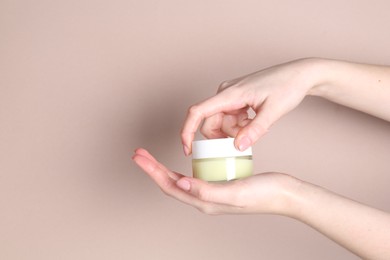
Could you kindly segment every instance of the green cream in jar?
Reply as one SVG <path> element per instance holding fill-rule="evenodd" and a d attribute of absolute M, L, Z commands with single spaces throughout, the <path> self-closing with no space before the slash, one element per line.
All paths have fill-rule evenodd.
<path fill-rule="evenodd" d="M 252 153 L 251 147 L 244 151 L 237 150 L 234 145 L 234 138 L 223 138 L 219 139 L 200 140 L 192 142 L 192 161 L 193 177 L 207 181 L 226 181 L 248 177 L 252 175 L 253 170 Z"/>

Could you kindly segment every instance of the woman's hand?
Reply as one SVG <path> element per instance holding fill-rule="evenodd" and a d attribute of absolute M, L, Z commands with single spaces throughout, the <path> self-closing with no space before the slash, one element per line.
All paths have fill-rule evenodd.
<path fill-rule="evenodd" d="M 243 150 L 255 143 L 269 128 L 274 122 L 297 106 L 307 94 L 320 96 L 332 101 L 373 115 L 390 121 L 390 67 L 360 64 L 333 60 L 313 59 L 303 59 L 272 67 L 222 84 L 215 96 L 190 108 L 182 130 L 182 141 L 186 155 L 191 154 L 191 143 L 200 124 L 204 121 L 201 131 L 207 138 L 235 137 L 235 145 L 239 150 Z M 138 149 L 133 159 L 159 186 L 166 194 L 209 214 L 236 214 L 265 213 L 289 216 L 309 225 L 342 246 L 364 259 L 390 259 L 390 214 L 364 205 L 288 175 L 279 173 L 266 173 L 226 183 L 209 183 L 173 172 L 155 160 L 146 150 Z M 254 109 L 256 116 L 252 119 L 248 118 L 248 108 Z"/>
<path fill-rule="evenodd" d="M 312 58 L 308 58 L 290 62 L 265 69 L 243 77 L 222 83 L 216 95 L 202 102 L 190 107 L 181 134 L 184 152 L 188 156 L 191 152 L 191 145 L 195 133 L 204 119 L 201 133 L 208 138 L 235 137 L 235 145 L 237 149 L 243 150 L 252 145 L 281 117 L 296 107 L 303 99 L 308 94 L 322 97 L 342 105 L 359 110 L 383 119 L 390 121 L 390 66 L 380 66 L 354 63 L 342 61 Z M 256 114 L 252 120 L 248 116 L 248 108 L 253 109 Z"/>
<path fill-rule="evenodd" d="M 207 100 L 192 106 L 189 111 L 182 130 L 181 136 L 185 154 L 188 155 L 191 153 L 191 145 L 195 133 L 202 122 L 204 120 L 201 130 L 202 134 L 208 138 L 235 137 L 235 145 L 238 150 L 244 150 L 256 142 L 261 136 L 265 134 L 272 124 L 285 114 L 295 108 L 302 100 L 308 92 L 311 87 L 315 85 L 313 72 L 310 68 L 313 61 L 309 59 L 303 59 L 279 65 L 236 79 L 224 82 L 220 86 L 216 95 Z M 253 109 L 256 115 L 252 120 L 248 116 L 248 108 Z"/>
<path fill-rule="evenodd" d="M 250 214 L 263 213 L 283 215 L 294 218 L 312 227 L 342 246 L 364 259 L 390 259 L 390 214 L 364 205 L 333 193 L 315 185 L 296 179 L 288 175 L 279 173 L 265 173 L 256 175 L 243 179 L 221 183 L 209 183 L 173 172 L 158 162 L 145 149 L 137 149 L 133 159 L 157 184 L 164 193 L 183 202 L 195 207 L 205 213 L 213 215 L 220 214 Z"/>
<path fill-rule="evenodd" d="M 164 193 L 178 200 L 193 206 L 203 212 L 209 214 L 240 214 L 263 213 L 286 215 L 290 214 L 290 206 L 289 197 L 292 193 L 291 191 L 300 185 L 300 181 L 288 175 L 280 173 L 265 173 L 252 176 L 244 179 L 221 183 L 210 183 L 197 179 L 185 176 L 171 171 L 161 164 L 144 149 L 137 149 L 133 158 L 137 165 L 145 171 L 156 183 Z"/>

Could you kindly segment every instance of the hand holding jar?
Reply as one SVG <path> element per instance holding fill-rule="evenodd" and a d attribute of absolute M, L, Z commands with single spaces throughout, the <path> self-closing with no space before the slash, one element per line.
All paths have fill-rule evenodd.
<path fill-rule="evenodd" d="M 133 159 L 159 186 L 166 194 L 195 207 L 208 214 L 248 214 L 265 213 L 283 215 L 296 219 L 312 227 L 348 250 L 365 259 L 390 259 L 390 214 L 354 201 L 312 184 L 302 181 L 283 173 L 263 173 L 236 180 L 215 183 L 202 180 L 198 178 L 214 181 L 235 179 L 240 176 L 231 170 L 236 169 L 236 153 L 228 155 L 223 153 L 223 162 L 213 153 L 210 161 L 195 161 L 194 173 L 196 178 L 189 177 L 169 170 L 144 149 L 136 149 Z M 390 122 L 390 67 L 354 63 L 342 61 L 309 58 L 291 62 L 265 69 L 231 81 L 227 81 L 221 85 L 216 95 L 190 108 L 181 133 L 184 152 L 187 156 L 193 153 L 194 160 L 203 160 L 192 145 L 195 133 L 202 123 L 201 132 L 207 138 L 219 138 L 234 137 L 235 150 L 244 152 L 264 135 L 271 126 L 282 116 L 296 107 L 306 95 L 316 95 L 337 103 L 362 111 Z M 254 118 L 249 118 L 247 111 L 251 108 L 256 114 Z M 212 172 L 218 173 L 218 178 L 209 179 Z M 212 167 L 216 167 L 215 171 L 209 172 Z M 218 168 L 223 168 L 222 174 Z"/>

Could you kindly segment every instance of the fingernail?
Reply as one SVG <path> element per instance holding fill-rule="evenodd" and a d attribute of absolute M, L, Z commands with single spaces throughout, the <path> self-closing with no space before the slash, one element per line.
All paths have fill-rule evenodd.
<path fill-rule="evenodd" d="M 189 191 L 191 187 L 190 183 L 189 181 L 184 179 L 180 179 L 180 180 L 176 182 L 177 186 L 182 189 L 186 191 Z"/>
<path fill-rule="evenodd" d="M 245 150 L 251 146 L 251 142 L 249 138 L 247 136 L 243 136 L 245 137 L 242 137 L 239 143 L 239 147 L 238 147 L 240 151 L 244 151 Z"/>
<path fill-rule="evenodd" d="M 189 154 L 190 149 L 185 145 L 184 144 L 183 148 L 184 153 L 187 157 Z"/>

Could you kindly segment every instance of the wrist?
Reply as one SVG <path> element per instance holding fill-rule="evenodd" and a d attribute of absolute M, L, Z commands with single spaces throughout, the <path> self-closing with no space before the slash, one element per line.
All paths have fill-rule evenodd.
<path fill-rule="evenodd" d="M 284 215 L 301 221 L 306 222 L 308 216 L 308 212 L 312 212 L 316 208 L 319 206 L 320 198 L 323 198 L 324 195 L 329 193 L 327 190 L 319 186 L 301 180 L 297 180 L 296 185 L 291 187 L 288 191 L 287 201 L 288 203 L 286 207 L 285 213 Z"/>
<path fill-rule="evenodd" d="M 279 187 L 278 198 L 275 203 L 271 214 L 283 215 L 288 217 L 297 218 L 304 202 L 305 194 L 309 184 L 299 179 L 287 174 L 280 174 L 281 178 L 279 184 L 281 184 Z"/>
<path fill-rule="evenodd" d="M 304 58 L 293 61 L 292 63 L 296 70 L 301 72 L 300 84 L 307 95 L 318 96 L 323 96 L 327 89 L 329 85 L 330 74 L 332 65 L 331 66 L 332 60 L 325 59 L 321 58 Z"/>
<path fill-rule="evenodd" d="M 332 69 L 337 61 L 328 59 L 316 58 L 306 58 L 307 65 L 306 70 L 309 82 L 309 86 L 307 90 L 307 95 L 322 97 L 326 97 L 328 92 L 329 92 L 332 85 Z"/>
<path fill-rule="evenodd" d="M 281 198 L 280 202 L 276 208 L 275 212 L 276 214 L 298 219 L 301 217 L 304 206 L 307 202 L 306 201 L 308 197 L 312 191 L 314 185 L 311 184 L 290 175 L 285 175 L 285 181 L 282 186 L 280 194 L 281 194 Z"/>

